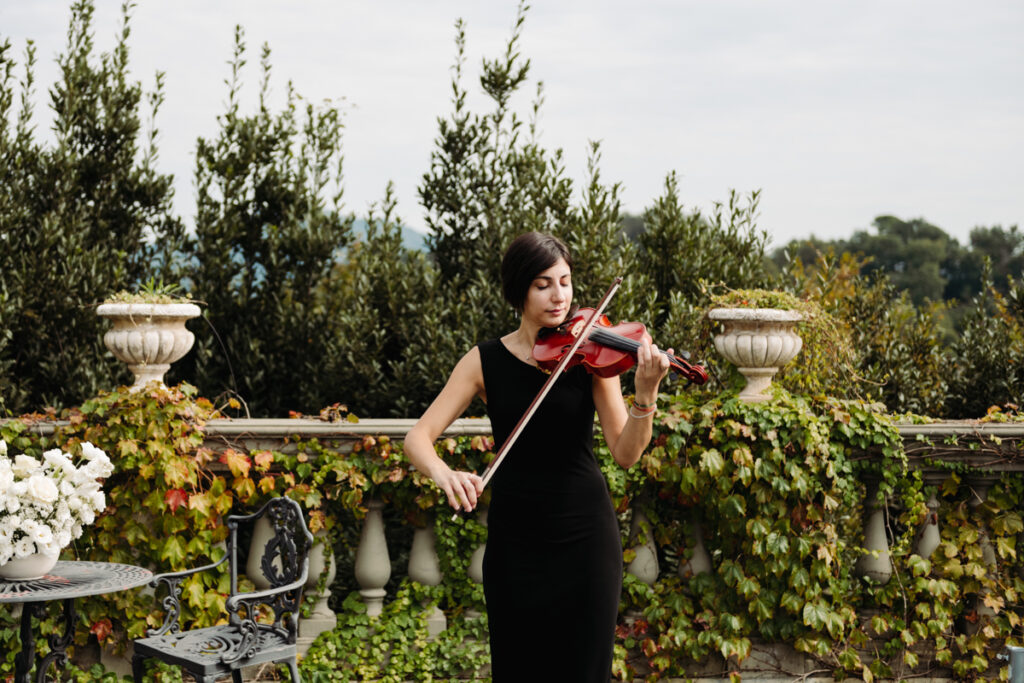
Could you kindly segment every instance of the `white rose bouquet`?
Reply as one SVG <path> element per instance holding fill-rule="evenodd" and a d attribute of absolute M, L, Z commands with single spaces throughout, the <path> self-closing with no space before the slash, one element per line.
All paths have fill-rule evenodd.
<path fill-rule="evenodd" d="M 0 440 L 0 566 L 15 558 L 23 558 L 36 553 L 55 555 L 73 540 L 81 536 L 83 526 L 94 522 L 96 514 L 105 509 L 106 502 L 99 480 L 113 474 L 113 467 L 105 452 L 88 442 L 82 444 L 82 459 L 77 466 L 70 454 L 54 449 L 42 453 L 42 461 L 24 454 L 9 458 L 7 442 Z"/>

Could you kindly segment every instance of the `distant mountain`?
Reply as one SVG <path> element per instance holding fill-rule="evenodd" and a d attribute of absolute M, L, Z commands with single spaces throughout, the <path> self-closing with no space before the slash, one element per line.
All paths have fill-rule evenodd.
<path fill-rule="evenodd" d="M 425 239 L 426 234 L 406 226 L 401 226 L 403 246 L 410 250 L 423 251 L 427 250 Z M 354 230 L 357 236 L 361 238 L 366 234 L 366 228 L 367 224 L 364 219 L 355 219 L 353 226 Z"/>
<path fill-rule="evenodd" d="M 426 234 L 405 226 L 401 226 L 403 241 L 403 245 L 409 250 L 427 251 L 426 240 Z"/>

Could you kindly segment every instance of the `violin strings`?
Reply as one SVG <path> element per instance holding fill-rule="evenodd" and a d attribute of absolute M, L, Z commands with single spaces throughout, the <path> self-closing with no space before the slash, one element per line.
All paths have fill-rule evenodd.
<path fill-rule="evenodd" d="M 617 350 L 635 353 L 640 347 L 640 343 L 636 341 L 620 335 L 599 329 L 593 329 L 589 335 L 589 339 L 601 344 Z M 678 365 L 676 359 L 666 351 L 658 350 L 668 358 L 673 365 Z"/>

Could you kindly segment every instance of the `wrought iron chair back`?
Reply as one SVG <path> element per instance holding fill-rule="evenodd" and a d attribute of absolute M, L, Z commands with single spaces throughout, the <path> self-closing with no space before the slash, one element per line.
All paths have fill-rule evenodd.
<path fill-rule="evenodd" d="M 198 681 L 211 681 L 230 672 L 237 683 L 241 681 L 240 667 L 270 661 L 284 661 L 289 667 L 293 681 L 299 681 L 295 657 L 299 610 L 303 591 L 308 578 L 309 554 L 313 541 L 298 503 L 289 498 L 273 498 L 256 512 L 248 515 L 230 515 L 225 522 L 228 528 L 227 552 L 218 562 L 196 569 L 157 575 L 150 584 L 153 588 L 166 585 L 168 594 L 161 603 L 167 614 L 162 625 L 147 632 L 147 637 L 134 641 L 133 672 L 136 681 L 142 681 L 144 659 L 151 657 L 182 666 Z M 220 566 L 229 562 L 230 594 L 226 602 L 229 624 L 182 632 L 180 626 L 182 581 L 191 575 Z M 269 526 L 269 536 L 259 562 L 260 569 L 269 587 L 251 592 L 239 592 L 239 527 L 251 524 L 255 527 L 261 520 Z M 269 607 L 273 614 L 272 623 L 257 622 L 261 606 Z"/>

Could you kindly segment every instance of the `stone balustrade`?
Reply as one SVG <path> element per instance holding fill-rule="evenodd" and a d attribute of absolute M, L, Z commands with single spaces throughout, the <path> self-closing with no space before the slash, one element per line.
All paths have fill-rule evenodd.
<path fill-rule="evenodd" d="M 1003 472 L 1024 473 L 1024 459 L 1016 458 L 1024 441 L 1024 423 L 980 423 L 971 420 L 925 424 L 898 424 L 911 467 L 920 470 L 926 484 L 937 485 L 949 476 L 948 465 L 963 467 L 965 480 L 974 492 L 973 505 L 982 504 L 989 488 Z M 290 448 L 284 439 L 289 436 L 326 439 L 336 443 L 355 442 L 368 435 L 402 439 L 416 421 L 408 419 L 381 419 L 331 423 L 314 420 L 248 420 L 213 420 L 207 426 L 208 440 L 246 449 L 265 448 L 280 450 Z M 371 501 L 357 552 L 356 578 L 370 614 L 380 614 L 391 569 L 380 501 Z M 865 548 L 870 551 L 856 566 L 859 573 L 880 582 L 888 581 L 892 574 L 885 520 L 887 503 L 870 494 L 877 490 L 877 482 L 868 481 L 869 503 L 865 512 Z M 654 584 L 662 571 L 654 547 L 642 529 L 648 523 L 638 508 L 631 517 L 630 539 L 639 539 L 633 547 L 634 557 L 625 570 L 650 585 Z M 432 586 L 441 580 L 432 532 L 420 528 L 414 533 L 408 572 L 412 579 Z M 692 558 L 681 560 L 678 567 L 664 569 L 677 572 L 684 578 L 711 570 L 712 563 L 702 541 L 703 529 L 693 524 Z M 940 543 L 937 515 L 930 515 L 916 542 L 915 552 L 927 559 Z M 443 436 L 490 435 L 489 419 L 459 419 Z M 477 582 L 482 580 L 481 566 L 483 551 L 481 547 L 474 555 L 469 574 Z M 443 615 L 433 615 L 433 628 L 443 628 Z M 984 555 L 989 563 L 995 565 L 995 554 L 990 549 Z M 935 496 L 927 503 L 933 512 L 939 507 Z M 482 521 L 486 522 L 486 510 L 481 510 Z"/>
<path fill-rule="evenodd" d="M 973 505 L 982 504 L 990 487 L 1004 473 L 1024 474 L 1024 458 L 1020 458 L 1024 435 L 1024 423 L 986 423 L 960 421 L 925 424 L 898 424 L 911 467 L 920 471 L 926 484 L 937 485 L 949 476 L 950 466 L 955 466 L 974 493 Z M 327 422 L 310 419 L 216 419 L 206 425 L 207 444 L 218 449 L 227 446 L 242 450 L 268 449 L 286 452 L 294 448 L 294 437 L 328 440 L 343 450 L 366 437 L 386 435 L 396 441 L 401 440 L 416 421 L 409 419 L 368 419 L 355 422 Z M 383 503 L 370 499 L 356 554 L 355 578 L 370 615 L 381 613 L 392 568 L 387 545 L 388 528 L 384 524 Z M 702 542 L 703 533 L 715 533 L 692 523 L 692 557 L 680 559 L 678 567 L 659 567 L 658 556 L 643 527 L 649 523 L 637 508 L 631 518 L 630 538 L 635 555 L 625 570 L 650 585 L 665 571 L 677 572 L 684 579 L 712 569 L 712 562 Z M 870 552 L 857 564 L 858 573 L 885 583 L 893 573 L 886 532 L 885 518 L 888 502 L 871 495 L 865 511 L 865 546 Z M 432 528 L 415 529 L 409 554 L 408 575 L 414 580 L 429 586 L 442 581 Z M 334 619 L 326 603 L 326 595 L 320 595 L 312 621 L 299 627 L 302 644 L 308 646 L 317 633 L 331 628 Z M 939 545 L 940 537 L 937 515 L 931 514 L 917 537 L 915 551 L 927 559 Z M 490 422 L 485 419 L 458 419 L 443 436 L 490 435 Z M 315 593 L 318 579 L 326 568 L 334 572 L 330 548 L 322 548 L 314 555 L 309 588 Z M 480 583 L 483 546 L 474 553 L 468 575 Z M 443 612 L 430 615 L 430 630 L 436 633 L 445 627 Z M 44 433 L 52 430 L 55 423 L 39 423 L 33 428 Z M 990 547 L 985 554 L 986 561 L 994 565 L 997 557 Z M 927 503 L 933 514 L 938 507 L 935 495 Z M 486 525 L 486 509 L 479 510 L 479 520 Z M 867 481 L 869 492 L 878 482 Z"/>

